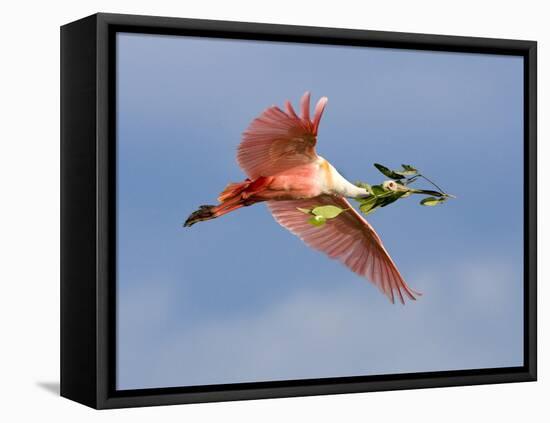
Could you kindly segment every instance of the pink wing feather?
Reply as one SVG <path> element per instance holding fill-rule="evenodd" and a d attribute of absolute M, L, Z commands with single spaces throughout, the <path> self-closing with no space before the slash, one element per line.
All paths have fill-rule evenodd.
<path fill-rule="evenodd" d="M 401 303 L 404 303 L 403 293 L 413 301 L 420 294 L 409 288 L 382 243 L 372 226 L 358 213 L 345 198 L 326 195 L 322 195 L 311 199 L 280 201 L 269 201 L 268 205 L 276 221 L 303 240 L 311 248 L 321 251 L 333 259 L 337 259 L 355 273 L 370 280 L 393 302 L 396 293 Z M 297 209 L 298 207 L 308 209 L 318 206 L 331 204 L 347 210 L 334 219 L 329 219 L 323 227 L 316 227 L 308 223 L 310 217 Z"/>
<path fill-rule="evenodd" d="M 313 120 L 310 120 L 310 95 L 307 91 L 301 99 L 301 118 L 296 113 L 289 101 L 285 102 L 286 112 L 275 106 L 266 109 L 260 116 L 253 120 L 244 133 L 242 141 L 238 148 L 237 159 L 240 166 L 252 180 L 262 176 L 271 176 L 297 166 L 314 161 L 317 157 L 315 150 L 316 138 L 321 117 L 328 100 L 325 96 L 319 100 L 315 108 Z"/>

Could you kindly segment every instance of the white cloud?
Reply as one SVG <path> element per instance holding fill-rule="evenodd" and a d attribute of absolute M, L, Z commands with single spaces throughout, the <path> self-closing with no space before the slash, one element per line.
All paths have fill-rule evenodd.
<path fill-rule="evenodd" d="M 124 351 L 134 351 L 121 357 L 120 370 L 122 387 L 151 387 L 222 383 L 406 372 L 518 365 L 521 358 L 521 279 L 521 272 L 504 261 L 475 259 L 449 266 L 442 264 L 410 278 L 425 294 L 419 301 L 405 306 L 389 304 L 375 289 L 359 284 L 353 275 L 346 281 L 335 281 L 332 288 L 312 292 L 294 291 L 284 301 L 277 302 L 255 314 L 216 320 L 205 320 L 195 326 L 166 330 L 166 319 L 122 339 L 126 343 Z M 167 294 L 153 299 L 144 291 L 133 298 L 137 303 L 136 310 L 148 309 L 148 316 L 154 316 L 178 305 L 173 296 Z M 123 330 L 131 331 L 126 320 Z"/>

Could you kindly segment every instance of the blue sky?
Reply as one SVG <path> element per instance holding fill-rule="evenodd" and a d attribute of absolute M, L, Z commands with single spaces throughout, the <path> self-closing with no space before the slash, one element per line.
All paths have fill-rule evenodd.
<path fill-rule="evenodd" d="M 523 365 L 522 205 L 523 65 L 520 57 L 488 55 L 129 34 L 117 35 L 117 176 L 118 180 L 117 229 L 117 388 L 126 389 L 514 366 Z M 290 99 L 295 105 L 305 90 L 311 91 L 314 100 L 327 95 L 329 102 L 321 123 L 317 151 L 349 179 L 379 184 L 384 178 L 372 165 L 376 161 L 395 168 L 402 163 L 411 163 L 459 198 L 436 208 L 418 206 L 419 197 L 406 198 L 368 217 L 409 284 L 424 294 L 418 302 L 393 306 L 376 288 L 339 264 L 310 249 L 275 222 L 263 203 L 184 230 L 180 224 L 199 205 L 213 203 L 225 184 L 245 178 L 234 157 L 243 130 L 265 107 Z"/>

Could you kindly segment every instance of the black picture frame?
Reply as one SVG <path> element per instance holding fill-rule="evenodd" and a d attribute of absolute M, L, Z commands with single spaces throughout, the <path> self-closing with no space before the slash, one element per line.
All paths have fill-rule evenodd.
<path fill-rule="evenodd" d="M 512 382 L 535 381 L 537 376 L 536 269 L 536 98 L 537 46 L 535 41 L 526 41 L 297 26 L 187 19 L 98 13 L 61 27 L 61 395 L 96 409 L 329 394 Z M 187 35 L 243 39 L 459 52 L 473 52 L 522 56 L 524 60 L 524 364 L 520 367 L 301 380 L 115 391 L 115 242 L 115 154 L 115 35 L 118 31 L 157 34 Z"/>

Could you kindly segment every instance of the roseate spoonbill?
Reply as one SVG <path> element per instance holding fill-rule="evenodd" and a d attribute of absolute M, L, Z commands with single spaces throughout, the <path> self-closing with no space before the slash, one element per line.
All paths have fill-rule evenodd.
<path fill-rule="evenodd" d="M 218 197 L 219 205 L 204 205 L 190 215 L 183 226 L 188 227 L 198 222 L 216 218 L 242 207 L 266 201 L 271 212 L 278 223 L 300 238 L 311 248 L 321 251 L 331 258 L 337 259 L 358 275 L 371 281 L 393 302 L 396 295 L 403 304 L 405 295 L 413 301 L 420 294 L 409 288 L 372 226 L 353 208 L 345 197 L 364 197 L 369 195 L 368 191 L 349 182 L 325 159 L 316 154 L 315 148 L 320 121 L 328 100 L 323 96 L 319 101 L 310 120 L 310 94 L 306 91 L 301 100 L 301 116 L 297 115 L 289 101 L 285 103 L 286 112 L 275 106 L 267 108 L 260 116 L 253 120 L 244 133 L 237 154 L 237 162 L 249 177 L 242 182 L 230 183 Z M 331 219 L 322 227 L 316 227 L 308 223 L 309 217 L 298 209 L 309 209 L 325 205 L 334 205 L 346 210 L 337 217 Z M 387 187 L 392 190 L 391 181 Z"/>

